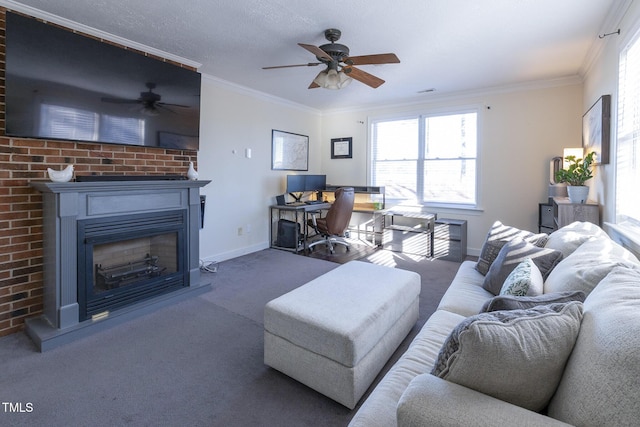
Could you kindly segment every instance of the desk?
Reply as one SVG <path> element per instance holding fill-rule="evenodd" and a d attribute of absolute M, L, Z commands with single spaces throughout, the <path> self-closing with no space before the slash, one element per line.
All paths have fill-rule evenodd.
<path fill-rule="evenodd" d="M 296 253 L 307 249 L 306 234 L 299 229 L 305 230 L 309 212 L 330 209 L 331 203 L 320 203 L 318 204 L 304 204 L 270 205 L 270 244 L 272 248 L 281 249 L 291 251 Z M 279 245 L 276 239 L 278 236 L 278 223 L 283 218 L 283 214 L 290 213 L 293 217 L 292 221 L 302 226 L 294 226 L 293 237 L 293 241 L 298 243 L 290 246 L 285 246 Z"/>
<path fill-rule="evenodd" d="M 392 208 L 379 211 L 383 218 L 383 248 L 389 250 L 411 254 L 434 257 L 434 229 L 436 214 L 425 212 L 418 208 L 398 206 Z"/>

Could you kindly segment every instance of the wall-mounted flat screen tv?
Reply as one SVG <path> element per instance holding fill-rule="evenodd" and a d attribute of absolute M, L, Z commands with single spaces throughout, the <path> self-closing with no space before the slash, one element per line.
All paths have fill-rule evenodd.
<path fill-rule="evenodd" d="M 6 12 L 6 66 L 5 70 L 6 118 L 6 136 L 149 146 L 176 149 L 198 150 L 199 144 L 201 74 L 192 70 L 88 37 L 14 13 Z"/>

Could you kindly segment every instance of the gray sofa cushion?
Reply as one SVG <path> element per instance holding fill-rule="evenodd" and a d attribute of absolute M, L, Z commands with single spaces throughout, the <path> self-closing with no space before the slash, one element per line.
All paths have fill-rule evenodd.
<path fill-rule="evenodd" d="M 536 306 L 557 303 L 564 303 L 572 301 L 577 301 L 584 302 L 585 298 L 584 292 L 580 291 L 569 291 L 565 292 L 561 292 L 538 295 L 539 296 L 526 296 L 522 297 L 509 295 L 503 295 L 497 296 L 487 301 L 480 312 L 487 312 L 503 310 L 507 310 L 528 309 Z"/>
<path fill-rule="evenodd" d="M 640 268 L 615 267 L 599 284 L 585 300 L 582 326 L 572 354 L 568 361 L 562 380 L 555 395 L 549 405 L 549 415 L 560 420 L 574 425 L 607 426 L 625 426 L 638 425 L 640 416 Z"/>
<path fill-rule="evenodd" d="M 535 234 L 525 230 L 521 230 L 515 227 L 504 225 L 501 221 L 496 221 L 490 229 L 483 245 L 476 266 L 477 271 L 484 275 L 488 273 L 490 267 L 498 255 L 503 246 L 508 242 L 517 237 L 522 238 L 527 241 L 538 246 L 544 246 L 549 236 L 545 233 Z"/>
<path fill-rule="evenodd" d="M 521 262 L 530 257 L 539 269 L 543 279 L 546 279 L 550 272 L 562 259 L 562 253 L 551 249 L 543 248 L 539 247 L 527 242 L 520 238 L 515 238 L 504 246 L 491 266 L 483 282 L 483 288 L 495 295 L 499 294 L 506 279 L 513 269 Z"/>
<path fill-rule="evenodd" d="M 545 293 L 575 290 L 582 290 L 587 296 L 614 267 L 622 265 L 627 266 L 638 265 L 638 261 L 633 254 L 609 238 L 600 236 L 591 238 L 587 240 L 554 268 L 545 281 L 544 288 Z"/>
<path fill-rule="evenodd" d="M 549 236 L 544 247 L 562 252 L 564 257 L 568 257 L 571 254 L 586 241 L 594 237 L 609 237 L 598 225 L 587 222 L 582 222 L 576 221 L 553 232 Z"/>
<path fill-rule="evenodd" d="M 530 410 L 539 411 L 545 408 L 555 391 L 579 331 L 582 314 L 582 302 L 573 301 L 568 303 L 539 306 L 526 310 L 501 311 L 479 314 L 468 318 L 454 329 L 443 346 L 431 374 Z"/>
<path fill-rule="evenodd" d="M 415 376 L 401 397 L 397 407 L 397 427 L 404 427 L 447 426 L 452 427 L 570 427 L 570 425 L 546 416 L 503 401 L 460 385 L 441 379 L 429 374 Z M 376 423 L 365 427 L 384 426 Z"/>

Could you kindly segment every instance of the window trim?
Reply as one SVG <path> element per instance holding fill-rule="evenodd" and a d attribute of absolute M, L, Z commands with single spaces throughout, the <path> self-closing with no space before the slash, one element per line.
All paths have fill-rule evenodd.
<path fill-rule="evenodd" d="M 366 177 L 368 185 L 372 185 L 373 173 L 373 138 L 374 136 L 373 127 L 375 123 L 385 121 L 396 121 L 419 118 L 418 119 L 448 115 L 471 113 L 476 113 L 476 167 L 475 188 L 476 204 L 433 202 L 423 202 L 418 205 L 429 208 L 436 208 L 449 210 L 455 212 L 463 211 L 470 212 L 483 212 L 482 203 L 481 169 L 482 161 L 482 143 L 484 115 L 485 105 L 477 103 L 472 103 L 453 106 L 437 107 L 421 109 L 407 112 L 390 113 L 367 117 L 367 146 L 366 155 L 367 164 Z M 387 201 L 391 203 L 405 201 L 402 199 L 390 199 L 387 195 Z M 419 137 L 422 141 L 424 136 L 422 133 L 425 130 L 420 125 L 420 131 Z M 422 153 L 423 147 L 419 147 Z"/>
<path fill-rule="evenodd" d="M 619 123 L 620 119 L 619 114 L 620 92 L 620 72 L 621 56 L 623 52 L 627 50 L 631 43 L 635 43 L 640 44 L 640 24 L 637 24 L 627 32 L 627 37 L 621 40 L 618 46 L 617 53 L 616 76 L 616 98 L 612 105 L 612 118 L 615 117 L 615 123 L 612 119 L 612 128 L 611 137 L 615 142 L 614 168 L 613 191 L 614 195 L 613 206 L 613 223 L 604 223 L 619 235 L 623 236 L 633 242 L 635 246 L 640 247 L 640 242 L 637 223 L 640 222 L 640 216 L 637 218 L 620 213 L 618 202 L 619 158 L 618 160 L 619 142 Z"/>

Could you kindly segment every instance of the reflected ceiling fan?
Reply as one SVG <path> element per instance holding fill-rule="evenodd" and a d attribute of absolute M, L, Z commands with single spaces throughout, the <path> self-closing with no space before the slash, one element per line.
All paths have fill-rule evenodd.
<path fill-rule="evenodd" d="M 113 98 L 105 97 L 101 98 L 102 102 L 106 102 L 120 104 L 141 104 L 140 113 L 151 116 L 155 116 L 159 114 L 161 110 L 165 110 L 175 114 L 177 113 L 168 107 L 191 108 L 188 106 L 184 105 L 160 102 L 161 100 L 161 95 L 152 91 L 156 88 L 156 84 L 152 82 L 146 82 L 147 91 L 140 92 L 140 97 L 136 99 L 131 99 Z"/>
<path fill-rule="evenodd" d="M 373 88 L 377 88 L 386 81 L 355 67 L 355 65 L 365 65 L 397 63 L 401 62 L 396 55 L 392 53 L 357 56 L 349 56 L 349 47 L 335 42 L 341 38 L 341 31 L 337 29 L 327 29 L 324 33 L 325 37 L 330 43 L 318 46 L 300 43 L 297 44 L 315 55 L 318 62 L 312 62 L 305 64 L 290 65 L 263 67 L 263 69 L 270 69 L 296 67 L 326 65 L 327 68 L 319 73 L 308 88 L 311 89 L 321 87 L 332 89 L 340 89 L 350 83 L 351 79 L 357 80 Z"/>

